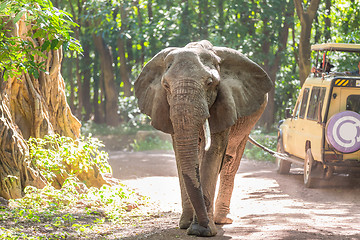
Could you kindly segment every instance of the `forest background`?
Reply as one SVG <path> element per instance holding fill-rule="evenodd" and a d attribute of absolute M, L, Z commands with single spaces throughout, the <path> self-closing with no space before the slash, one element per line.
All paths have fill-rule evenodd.
<path fill-rule="evenodd" d="M 311 44 L 328 42 L 355 43 L 360 42 L 360 5 L 358 0 L 249 0 L 143 0 L 55 0 L 51 1 L 33 0 L 0 0 L 0 212 L 0 224 L 10 224 L 0 228 L 0 236 L 21 234 L 14 225 L 20 215 L 23 222 L 40 222 L 42 218 L 52 226 L 47 234 L 62 234 L 67 231 L 57 231 L 59 223 L 48 216 L 64 209 L 73 209 L 74 205 L 87 206 L 83 210 L 90 216 L 97 208 L 106 208 L 106 218 L 123 222 L 123 212 L 131 211 L 134 205 L 128 202 L 130 193 L 125 193 L 123 186 L 111 178 L 111 168 L 107 162 L 108 156 L 97 139 L 81 136 L 80 132 L 86 133 L 95 129 L 103 133 L 113 133 L 118 129 L 123 133 L 128 129 L 137 131 L 144 126 L 148 128 L 150 120 L 139 112 L 133 90 L 133 83 L 143 67 L 156 53 L 167 47 L 183 47 L 189 42 L 207 39 L 214 45 L 230 47 L 239 50 L 265 69 L 276 86 L 270 93 L 268 106 L 258 125 L 268 132 L 273 131 L 279 120 L 284 118 L 285 109 L 294 105 L 298 91 L 310 71 L 311 65 Z M 78 230 L 84 225 L 72 224 L 75 220 L 66 213 L 58 217 Z M 348 69 L 356 69 L 359 57 L 355 55 L 345 61 Z M 102 224 L 105 218 L 100 214 Z"/>
<path fill-rule="evenodd" d="M 158 52 L 167 47 L 182 47 L 192 41 L 207 39 L 215 45 L 238 49 L 265 69 L 275 84 L 275 89 L 270 93 L 268 107 L 259 124 L 269 130 L 284 116 L 285 108 L 293 107 L 298 90 L 310 71 L 310 44 L 333 42 L 355 43 L 359 41 L 360 5 L 357 0 L 294 1 L 290 0 L 214 0 L 177 0 L 173 1 L 161 0 L 115 0 L 109 1 L 85 0 L 71 1 L 53 0 L 55 6 L 70 13 L 78 26 L 73 28 L 75 38 L 79 40 L 83 48 L 82 55 L 66 51 L 62 67 L 62 73 L 66 82 L 68 101 L 73 112 L 82 121 L 91 120 L 96 123 L 103 123 L 114 126 L 123 123 L 134 125 L 143 120 L 137 109 L 133 93 L 133 84 L 145 63 Z M 351 68 L 357 68 L 356 60 Z"/>

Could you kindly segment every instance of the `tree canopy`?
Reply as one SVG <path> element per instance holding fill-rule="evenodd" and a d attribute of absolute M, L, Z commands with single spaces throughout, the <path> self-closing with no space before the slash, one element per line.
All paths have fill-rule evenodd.
<path fill-rule="evenodd" d="M 271 92 L 268 110 L 264 115 L 262 123 L 270 126 L 283 117 L 284 109 L 292 105 L 301 82 L 310 70 L 310 45 L 323 42 L 357 42 L 359 38 L 358 24 L 359 20 L 359 5 L 349 0 L 338 1 L 328 0 L 324 2 L 317 1 L 291 0 L 244 1 L 224 0 L 211 1 L 205 0 L 186 0 L 164 1 L 160 0 L 132 1 L 115 0 L 109 1 L 95 1 L 91 0 L 69 1 L 55 0 L 54 5 L 72 14 L 74 20 L 78 26 L 73 28 L 75 35 L 80 41 L 84 50 L 82 55 L 67 53 L 63 68 L 63 73 L 67 82 L 67 88 L 71 107 L 80 119 L 86 121 L 91 118 L 96 122 L 115 125 L 129 120 L 128 111 L 120 106 L 135 104 L 132 92 L 132 84 L 144 64 L 161 49 L 172 46 L 181 47 L 192 41 L 208 39 L 215 45 L 231 47 L 241 51 L 264 68 L 276 84 L 275 92 Z M 109 116 L 108 110 L 118 108 L 117 115 Z M 111 98 L 119 96 L 115 101 Z M 301 62 L 305 59 L 305 65 Z M 310 10 L 312 15 L 309 19 Z M 305 20 L 309 22 L 306 26 Z"/>

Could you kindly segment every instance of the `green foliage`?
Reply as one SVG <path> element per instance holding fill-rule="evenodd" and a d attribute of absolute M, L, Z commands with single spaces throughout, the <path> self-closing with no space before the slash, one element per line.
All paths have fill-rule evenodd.
<path fill-rule="evenodd" d="M 65 12 L 54 7 L 49 0 L 44 1 L 40 0 L 8 0 L 0 3 L 0 70 L 4 75 L 3 77 L 5 81 L 10 77 L 21 74 L 23 71 L 28 72 L 38 79 L 40 70 L 46 72 L 44 68 L 46 57 L 43 51 L 55 50 L 63 46 L 65 50 L 69 50 L 79 52 L 82 50 L 79 42 L 70 36 L 71 28 L 77 26 L 71 19 L 71 16 Z M 12 36 L 11 32 L 15 25 L 25 15 L 26 25 L 31 25 L 26 40 L 16 36 Z M 34 60 L 36 55 L 41 57 L 45 60 L 40 61 Z M 39 42 L 43 41 L 42 44 L 37 44 L 35 39 L 41 39 Z"/>
<path fill-rule="evenodd" d="M 147 123 L 141 124 L 141 122 L 136 122 L 137 125 L 135 126 L 130 122 L 132 121 L 126 122 L 115 127 L 106 125 L 107 124 L 99 124 L 95 123 L 92 121 L 88 121 L 82 123 L 81 131 L 83 135 L 105 136 L 110 135 L 131 135 L 136 134 L 137 131 L 142 130 L 154 130 L 154 128 Z"/>
<path fill-rule="evenodd" d="M 130 145 L 134 150 L 135 151 L 139 151 L 158 150 L 172 150 L 173 148 L 172 144 L 171 142 L 162 140 L 158 137 L 152 137 L 148 136 L 144 141 L 138 141 L 134 140 L 134 143 Z"/>
<path fill-rule="evenodd" d="M 114 182 L 111 186 L 105 185 L 99 188 L 92 187 L 88 188 L 85 184 L 80 182 L 75 175 L 80 171 L 84 171 L 92 165 L 96 164 L 99 168 L 100 172 L 107 173 L 111 170 L 107 160 L 108 154 L 98 149 L 103 146 L 97 139 L 88 137 L 76 140 L 56 135 L 47 136 L 43 139 L 29 139 L 29 145 L 30 157 L 34 165 L 49 182 L 42 190 L 28 185 L 24 190 L 24 198 L 9 200 L 9 208 L 0 208 L 0 239 L 72 239 L 87 238 L 90 234 L 92 235 L 107 231 L 110 223 L 115 226 L 134 221 L 134 216 L 138 217 L 138 209 L 149 204 L 148 199 L 122 184 Z M 50 184 L 56 173 L 67 171 L 68 176 L 59 190 Z"/>
<path fill-rule="evenodd" d="M 145 125 L 149 125 L 149 117 L 146 115 L 141 113 L 137 105 L 137 100 L 134 95 L 130 97 L 119 97 L 119 108 L 120 116 L 123 122 L 126 122 L 128 127 L 137 129 L 141 128 Z"/>
<path fill-rule="evenodd" d="M 259 143 L 264 146 L 272 150 L 276 151 L 277 143 L 277 134 L 276 132 L 263 134 L 261 130 L 253 130 L 250 135 Z M 274 162 L 275 158 L 270 154 L 259 148 L 259 147 L 255 146 L 249 142 L 248 141 L 244 152 L 244 157 L 249 159 L 253 159 L 265 161 L 269 161 Z"/>
<path fill-rule="evenodd" d="M 69 238 L 72 239 L 85 238 L 92 234 L 97 234 L 104 228 L 106 232 L 110 222 L 113 224 L 121 224 L 130 220 L 129 217 L 138 214 L 135 209 L 148 203 L 148 199 L 138 194 L 124 185 L 120 184 L 112 186 L 105 185 L 99 189 L 97 188 L 84 189 L 79 183 L 72 178 L 68 178 L 60 190 L 48 185 L 42 189 L 37 189 L 33 187 L 29 186 L 25 188 L 25 196 L 20 199 L 12 199 L 9 204 L 9 208 L 0 209 L 0 225 L 5 227 L 0 227 L 0 239 L 40 239 L 65 239 Z M 24 229 L 20 226 L 26 226 L 33 226 L 29 229 Z"/>
<path fill-rule="evenodd" d="M 87 172 L 93 165 L 97 166 L 101 173 L 111 173 L 111 168 L 108 162 L 108 153 L 99 149 L 104 146 L 98 139 L 89 137 L 81 137 L 80 139 L 74 140 L 68 137 L 56 135 L 49 136 L 45 136 L 43 139 L 37 138 L 32 138 L 28 139 L 30 158 L 34 165 L 34 166 L 38 168 L 47 181 L 52 182 L 59 175 L 64 177 L 69 176 L 75 176 L 83 171 Z"/>

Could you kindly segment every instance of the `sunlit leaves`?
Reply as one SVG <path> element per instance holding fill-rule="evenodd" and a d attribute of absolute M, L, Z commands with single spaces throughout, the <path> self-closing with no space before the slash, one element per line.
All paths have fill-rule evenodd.
<path fill-rule="evenodd" d="M 39 75 L 39 71 L 44 71 L 44 60 L 46 56 L 43 52 L 58 49 L 62 46 L 67 50 L 81 52 L 81 47 L 79 42 L 70 36 L 71 30 L 76 24 L 71 20 L 71 16 L 63 11 L 56 9 L 50 1 L 32 0 L 22 0 L 18 1 L 10 0 L 0 4 L 0 35 L 1 39 L 0 48 L 0 71 L 4 71 L 4 80 L 7 80 L 7 78 L 19 75 L 23 72 L 28 72 L 37 78 Z M 25 23 L 32 26 L 28 33 L 28 38 L 22 38 L 12 35 L 11 31 L 14 26 L 21 19 L 25 20 Z M 43 45 L 38 46 L 32 41 L 38 39 L 44 40 Z M 39 60 L 34 59 L 34 55 L 43 58 Z"/>
<path fill-rule="evenodd" d="M 74 140 L 71 138 L 63 136 L 53 135 L 55 136 L 46 136 L 42 139 L 38 138 L 30 138 L 28 142 L 30 157 L 36 167 L 40 170 L 42 174 L 49 182 L 53 182 L 57 177 L 76 176 L 83 171 L 86 172 L 95 165 L 102 173 L 111 173 L 111 168 L 107 161 L 108 159 L 108 155 L 105 151 L 101 151 L 99 148 L 103 146 L 97 139 L 91 137 Z"/>

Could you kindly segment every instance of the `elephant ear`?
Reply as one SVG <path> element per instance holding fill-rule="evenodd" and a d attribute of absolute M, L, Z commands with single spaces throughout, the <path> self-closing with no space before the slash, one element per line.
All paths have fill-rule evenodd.
<path fill-rule="evenodd" d="M 172 124 L 170 120 L 169 115 L 170 108 L 168 103 L 165 89 L 162 87 L 161 82 L 162 77 L 165 71 L 165 66 L 164 59 L 168 53 L 176 48 L 166 48 L 153 57 L 144 67 L 141 72 L 134 85 L 135 95 L 138 99 L 138 105 L 142 113 L 146 114 L 151 117 L 151 123 L 153 127 L 166 133 L 173 134 L 173 129 Z"/>
<path fill-rule="evenodd" d="M 267 92 L 269 92 L 273 86 L 273 83 L 265 71 L 258 65 L 239 52 L 233 49 L 222 47 L 214 47 L 213 49 L 217 56 L 221 57 L 220 70 L 220 83 L 217 98 L 210 110 L 210 116 L 209 123 L 212 132 L 220 132 L 233 125 L 234 125 L 239 118 L 250 115 L 258 110 L 264 101 Z"/>

